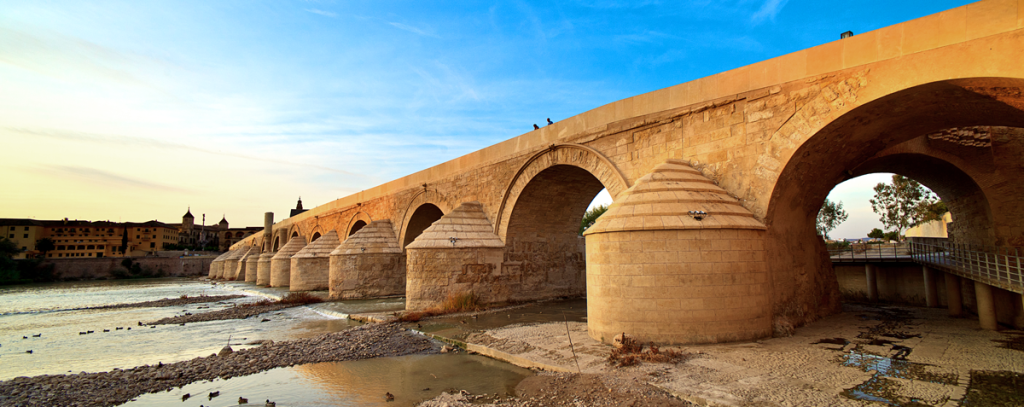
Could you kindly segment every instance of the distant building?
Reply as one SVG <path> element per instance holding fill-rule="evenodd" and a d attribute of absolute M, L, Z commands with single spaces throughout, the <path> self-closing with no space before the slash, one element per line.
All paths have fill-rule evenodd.
<path fill-rule="evenodd" d="M 289 217 L 293 217 L 306 211 L 303 207 L 302 205 L 301 196 L 298 200 L 297 205 L 295 209 L 290 210 L 290 214 Z"/>
<path fill-rule="evenodd" d="M 216 247 L 221 251 L 226 251 L 232 243 L 263 230 L 261 227 L 230 228 L 229 223 L 224 216 L 217 224 L 208 226 L 203 223 L 195 226 L 195 219 L 189 208 L 183 217 L 181 224 L 173 224 L 177 229 L 178 240 L 177 244 L 182 247 L 191 248 L 199 250 L 205 247 Z"/>
<path fill-rule="evenodd" d="M 177 243 L 177 232 L 174 227 L 154 220 L 144 223 L 67 220 L 0 219 L 0 229 L 5 237 L 15 242 L 22 250 L 15 258 L 35 257 L 42 254 L 36 247 L 36 243 L 39 239 L 48 238 L 54 241 L 55 249 L 45 254 L 46 258 L 97 257 L 123 257 L 126 253 L 131 256 L 141 256 L 163 249 L 165 245 Z M 126 246 L 122 252 L 122 245 Z"/>
<path fill-rule="evenodd" d="M 949 227 L 953 221 L 950 212 L 946 212 L 941 220 L 935 220 L 920 224 L 910 228 L 905 231 L 905 237 L 930 237 L 947 238 Z"/>
<path fill-rule="evenodd" d="M 141 223 L 123 222 L 68 220 L 0 219 L 0 237 L 6 237 L 15 243 L 22 251 L 13 258 L 21 259 L 43 255 L 36 247 L 37 240 L 48 238 L 52 239 L 56 249 L 45 254 L 45 258 L 84 258 L 142 256 L 171 247 L 183 247 L 197 249 L 214 246 L 221 251 L 227 251 L 231 244 L 264 230 L 261 226 L 253 227 L 231 228 L 225 217 L 216 225 L 195 225 L 195 219 L 189 208 L 179 224 L 167 224 L 155 220 Z"/>

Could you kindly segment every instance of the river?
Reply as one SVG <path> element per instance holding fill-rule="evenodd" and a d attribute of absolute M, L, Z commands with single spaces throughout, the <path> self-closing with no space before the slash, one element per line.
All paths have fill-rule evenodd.
<path fill-rule="evenodd" d="M 348 313 L 403 310 L 404 299 L 334 302 L 291 308 L 242 320 L 223 320 L 180 325 L 139 326 L 139 322 L 151 321 L 188 312 L 200 313 L 266 298 L 276 298 L 288 292 L 283 289 L 262 288 L 242 283 L 213 284 L 191 279 L 149 279 L 62 283 L 0 287 L 0 381 L 20 376 L 107 371 L 112 369 L 175 362 L 213 354 L 229 343 L 237 350 L 256 340 L 288 340 L 343 330 L 358 324 L 345 318 Z M 238 396 L 261 402 L 268 398 L 278 402 L 278 406 L 331 406 L 414 405 L 417 401 L 430 398 L 449 388 L 466 389 L 478 394 L 508 393 L 529 371 L 481 357 L 462 354 L 458 355 L 419 355 L 348 362 L 324 363 L 276 369 L 251 376 L 195 383 L 170 392 L 143 395 L 129 405 L 217 406 L 238 405 Z M 156 308 L 90 309 L 97 306 L 201 295 L 241 294 L 245 297 L 220 302 Z M 205 394 L 220 390 L 220 398 L 196 397 L 183 402 L 183 394 Z M 395 402 L 386 403 L 384 392 L 395 394 Z"/>

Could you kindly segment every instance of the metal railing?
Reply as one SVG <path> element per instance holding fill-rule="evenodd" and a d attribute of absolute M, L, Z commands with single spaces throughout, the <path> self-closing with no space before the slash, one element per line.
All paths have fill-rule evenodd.
<path fill-rule="evenodd" d="M 1018 293 L 1024 293 L 1024 258 L 1024 249 L 1015 247 L 990 246 L 951 242 L 944 238 L 929 238 L 911 237 L 910 242 L 910 251 L 914 261 L 941 269 L 977 281 Z"/>
<path fill-rule="evenodd" d="M 913 260 L 909 251 L 909 245 L 902 243 L 852 243 L 847 247 L 839 249 L 830 249 L 829 252 L 830 259 L 834 262 L 870 262 L 874 261 L 897 262 L 912 262 Z"/>

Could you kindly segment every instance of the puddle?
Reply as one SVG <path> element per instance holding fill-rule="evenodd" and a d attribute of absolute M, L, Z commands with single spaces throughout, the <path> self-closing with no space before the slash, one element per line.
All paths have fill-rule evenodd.
<path fill-rule="evenodd" d="M 876 375 L 864 383 L 853 388 L 845 390 L 842 394 L 847 397 L 852 399 L 878 402 L 893 406 L 909 407 L 928 406 L 923 400 L 912 398 L 899 396 L 900 384 L 894 381 L 883 378 Z"/>
<path fill-rule="evenodd" d="M 880 308 L 865 314 L 857 315 L 863 320 L 880 322 L 860 332 L 854 348 L 838 358 L 839 363 L 844 366 L 856 368 L 866 372 L 874 372 L 873 376 L 863 383 L 852 388 L 844 390 L 842 394 L 851 399 L 877 402 L 893 406 L 922 406 L 931 405 L 928 401 L 903 395 L 903 385 L 897 379 L 920 381 L 948 386 L 959 386 L 959 376 L 955 373 L 939 373 L 928 370 L 931 365 L 912 362 L 906 359 L 913 353 L 913 348 L 895 342 L 912 338 L 921 337 L 921 334 L 907 333 L 906 328 L 911 325 L 914 316 L 911 311 L 897 308 Z M 866 345 L 890 348 L 886 355 L 875 355 L 861 348 Z M 843 338 L 833 338 L 832 342 L 819 341 L 819 343 L 841 344 L 834 340 Z"/>
<path fill-rule="evenodd" d="M 888 377 L 923 381 L 946 385 L 958 385 L 958 376 L 954 373 L 936 373 L 927 371 L 927 367 L 932 365 L 911 362 L 904 359 L 899 359 L 892 357 L 874 355 L 857 350 L 853 350 L 841 357 L 840 363 L 844 366 L 857 368 L 865 372 L 876 371 L 875 375 L 872 380 L 881 377 Z"/>
<path fill-rule="evenodd" d="M 491 312 L 455 317 L 446 317 L 424 320 L 417 323 L 405 323 L 406 327 L 424 332 L 462 341 L 471 333 L 518 324 L 527 324 L 568 321 L 573 322 L 586 322 L 587 303 L 585 299 L 566 300 L 546 301 L 504 311 Z"/>
<path fill-rule="evenodd" d="M 1024 374 L 1020 373 L 1004 371 L 981 371 L 971 370 L 970 375 L 970 383 L 966 395 L 961 403 L 962 406 L 1019 406 L 1024 405 Z"/>
<path fill-rule="evenodd" d="M 461 354 L 415 355 L 344 362 L 317 363 L 274 369 L 253 375 L 194 383 L 164 392 L 144 394 L 121 406 L 183 406 L 202 405 L 210 407 L 238 406 L 240 397 L 246 398 L 251 406 L 262 406 L 266 400 L 274 401 L 279 407 L 300 406 L 414 406 L 423 400 L 432 398 L 447 390 L 466 390 L 474 394 L 514 394 L 515 386 L 526 377 L 532 375 L 531 371 L 481 356 Z M 394 401 L 386 401 L 385 393 L 393 393 Z M 219 397 L 209 398 L 211 392 L 219 392 Z M 184 404 L 182 397 L 186 394 L 191 395 Z"/>

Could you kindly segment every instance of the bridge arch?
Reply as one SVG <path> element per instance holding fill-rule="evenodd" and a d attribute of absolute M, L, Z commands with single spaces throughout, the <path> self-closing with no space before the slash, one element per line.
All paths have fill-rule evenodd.
<path fill-rule="evenodd" d="M 417 192 L 406 206 L 401 214 L 400 230 L 397 235 L 402 248 L 408 245 L 435 221 L 452 210 L 450 203 L 440 194 L 425 185 L 423 190 Z"/>
<path fill-rule="evenodd" d="M 574 167 L 585 171 L 606 188 L 613 199 L 628 188 L 631 184 L 614 163 L 598 151 L 590 147 L 578 144 L 553 144 L 546 149 L 535 153 L 522 164 L 505 189 L 496 217 L 495 233 L 502 239 L 506 240 L 509 222 L 514 209 L 524 190 L 538 175 L 553 167 Z"/>
<path fill-rule="evenodd" d="M 957 207 L 981 209 L 982 217 L 989 216 L 998 223 L 1002 217 L 997 213 L 985 215 L 985 205 L 993 208 L 1014 206 L 992 202 L 996 195 L 986 190 L 985 179 L 994 176 L 989 170 L 966 167 L 963 162 L 938 153 L 929 155 L 908 150 L 915 142 L 933 144 L 927 137 L 947 130 L 977 126 L 1018 127 L 1024 126 L 1024 80 L 1009 78 L 969 78 L 935 82 L 906 88 L 876 99 L 842 113 L 816 130 L 806 129 L 802 134 L 789 135 L 794 143 L 770 148 L 769 155 L 780 158 L 784 165 L 775 180 L 764 218 L 767 226 L 766 247 L 774 295 L 773 315 L 785 318 L 798 325 L 838 311 L 837 283 L 824 246 L 816 235 L 813 222 L 822 202 L 835 185 L 856 175 L 882 171 L 902 173 L 920 181 L 945 198 L 960 194 L 968 194 Z M 1024 152 L 1024 137 L 1013 136 L 1014 131 L 1005 131 L 998 137 L 1006 139 L 1006 150 Z M 1024 191 L 1003 189 L 1001 200 L 1024 206 Z M 998 230 L 993 230 L 996 242 L 977 242 L 992 244 L 1013 236 L 999 236 Z M 935 171 L 949 173 L 945 179 Z M 973 233 L 981 240 L 986 233 Z M 964 155 L 958 149 L 952 155 Z M 1018 166 L 1015 177 L 1022 175 Z"/>
<path fill-rule="evenodd" d="M 347 239 L 347 237 L 352 235 L 365 226 L 372 222 L 372 218 L 367 214 L 365 212 L 359 211 L 351 217 L 344 232 L 344 239 Z"/>

